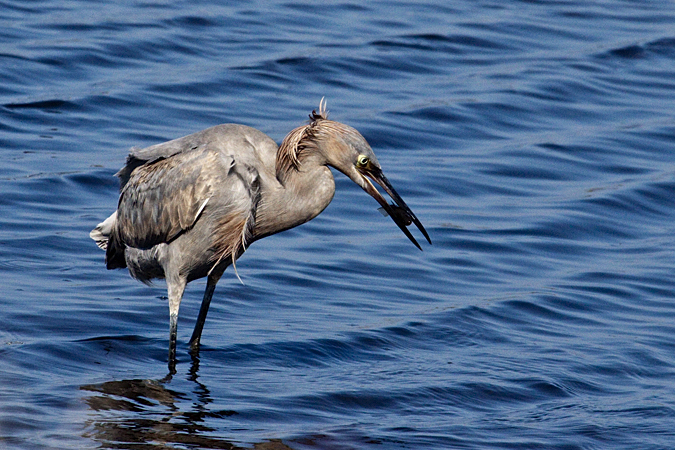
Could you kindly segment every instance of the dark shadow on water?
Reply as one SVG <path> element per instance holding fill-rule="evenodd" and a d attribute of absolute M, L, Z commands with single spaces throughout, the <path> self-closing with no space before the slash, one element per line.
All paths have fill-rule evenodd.
<path fill-rule="evenodd" d="M 208 387 L 198 381 L 199 358 L 193 353 L 191 366 L 187 378 L 196 385 L 192 393 L 184 393 L 168 387 L 175 375 L 170 373 L 160 380 L 150 380 L 138 379 L 111 381 L 98 384 L 82 385 L 79 390 L 86 391 L 88 395 L 84 400 L 91 410 L 91 417 L 86 423 L 85 438 L 95 440 L 101 449 L 156 449 L 173 448 L 177 445 L 192 448 L 237 450 L 245 448 L 236 445 L 227 440 L 212 436 L 219 430 L 205 424 L 207 421 L 226 420 L 238 412 L 230 410 L 212 411 L 207 407 L 212 401 Z M 253 449 L 268 450 L 293 450 L 277 439 L 253 444 Z"/>

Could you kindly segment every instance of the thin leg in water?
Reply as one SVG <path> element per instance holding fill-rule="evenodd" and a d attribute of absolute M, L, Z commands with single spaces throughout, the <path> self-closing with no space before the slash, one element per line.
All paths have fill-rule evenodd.
<path fill-rule="evenodd" d="M 199 349 L 200 340 L 206 318 L 212 297 L 217 283 L 222 275 L 222 272 L 218 273 L 213 273 L 208 276 L 207 280 L 207 284 L 197 320 L 190 342 L 190 346 L 193 351 L 195 351 Z"/>
<path fill-rule="evenodd" d="M 169 298 L 170 318 L 170 335 L 168 361 L 169 367 L 171 371 L 175 370 L 176 345 L 177 335 L 177 322 L 180 303 L 185 289 L 186 283 L 185 279 L 180 278 L 171 280 L 167 279 L 168 294 Z"/>

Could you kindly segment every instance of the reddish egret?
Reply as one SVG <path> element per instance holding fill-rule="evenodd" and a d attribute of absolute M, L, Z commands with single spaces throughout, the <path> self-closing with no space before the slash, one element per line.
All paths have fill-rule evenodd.
<path fill-rule="evenodd" d="M 335 186 L 329 166 L 343 173 L 372 196 L 412 242 L 421 249 L 407 227 L 413 222 L 430 244 L 430 239 L 422 224 L 386 179 L 370 146 L 361 134 L 352 127 L 328 119 L 323 98 L 318 112 L 312 111 L 309 124 L 293 129 L 278 148 L 272 139 L 258 130 L 243 125 L 227 124 L 217 126 L 174 140 L 142 149 L 132 149 L 124 167 L 116 174 L 122 182 L 117 210 L 89 234 L 106 253 L 107 269 L 128 268 L 132 277 L 145 283 L 156 278 L 166 278 L 170 312 L 169 366 L 175 366 L 177 320 L 180 304 L 187 282 L 207 276 L 207 284 L 195 328 L 190 341 L 191 349 L 197 350 L 214 289 L 225 269 L 236 261 L 254 241 L 302 224 L 314 218 L 326 208 L 334 196 Z M 389 204 L 368 178 L 381 186 L 395 202 Z"/>

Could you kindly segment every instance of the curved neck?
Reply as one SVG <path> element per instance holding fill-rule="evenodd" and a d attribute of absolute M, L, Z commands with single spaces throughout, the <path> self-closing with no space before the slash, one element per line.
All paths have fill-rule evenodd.
<path fill-rule="evenodd" d="M 334 196 L 335 188 L 334 180 L 330 169 L 325 165 L 310 160 L 303 162 L 298 170 L 293 169 L 287 175 L 283 186 L 275 179 L 273 183 L 261 186 L 261 199 L 256 212 L 256 224 L 254 230 L 254 240 L 289 229 L 302 224 L 314 218 L 326 208 Z"/>

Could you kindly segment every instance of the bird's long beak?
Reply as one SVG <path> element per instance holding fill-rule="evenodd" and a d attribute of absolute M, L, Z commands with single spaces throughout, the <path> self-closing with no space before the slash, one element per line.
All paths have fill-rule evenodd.
<path fill-rule="evenodd" d="M 384 189 L 396 204 L 390 204 L 380 193 L 368 178 L 364 177 L 365 184 L 363 187 L 366 192 L 378 201 L 384 210 L 417 248 L 422 249 L 407 227 L 413 222 L 431 245 L 431 241 L 429 235 L 419 220 L 395 190 L 379 168 L 369 165 L 368 168 L 359 169 L 360 173 L 372 179 Z"/>

